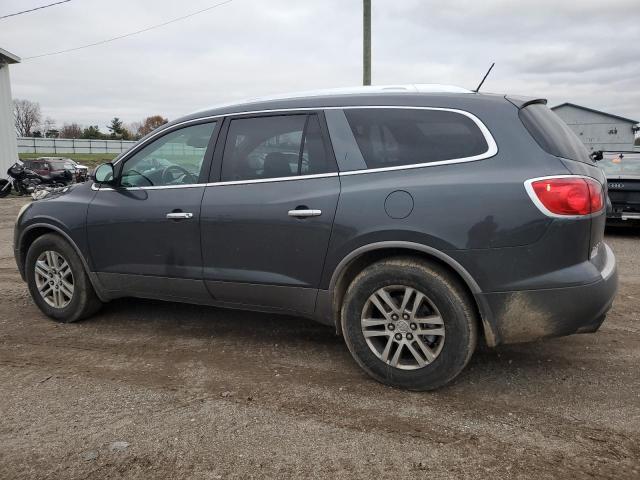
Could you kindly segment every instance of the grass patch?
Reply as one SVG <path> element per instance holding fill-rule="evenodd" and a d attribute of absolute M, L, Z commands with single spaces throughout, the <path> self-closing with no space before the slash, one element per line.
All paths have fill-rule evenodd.
<path fill-rule="evenodd" d="M 32 159 L 42 157 L 58 157 L 69 158 L 90 168 L 93 168 L 100 164 L 112 161 L 118 154 L 112 153 L 79 153 L 81 154 L 67 153 L 19 153 L 19 157 L 21 160 L 28 159 Z"/>

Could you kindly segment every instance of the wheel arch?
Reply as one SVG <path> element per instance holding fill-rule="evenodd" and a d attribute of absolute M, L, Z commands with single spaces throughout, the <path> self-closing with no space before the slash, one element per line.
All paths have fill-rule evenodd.
<path fill-rule="evenodd" d="M 441 251 L 425 245 L 406 241 L 383 241 L 364 245 L 354 250 L 341 260 L 332 274 L 329 286 L 332 314 L 338 333 L 341 335 L 339 317 L 341 304 L 348 286 L 358 273 L 369 265 L 383 259 L 402 255 L 416 257 L 434 262 L 444 267 L 457 277 L 472 299 L 481 322 L 481 328 L 487 345 L 492 346 L 498 345 L 497 332 L 493 325 L 491 312 L 489 307 L 481 295 L 482 291 L 476 281 L 460 263 Z"/>
<path fill-rule="evenodd" d="M 104 302 L 108 301 L 108 297 L 105 294 L 97 277 L 90 269 L 87 261 L 81 250 L 71 236 L 60 227 L 49 223 L 35 223 L 27 227 L 20 236 L 18 243 L 20 254 L 20 259 L 21 265 L 19 265 L 23 280 L 25 277 L 27 251 L 36 239 L 46 234 L 52 233 L 60 236 L 70 244 L 79 257 L 84 269 L 87 274 L 94 289 L 99 299 Z"/>

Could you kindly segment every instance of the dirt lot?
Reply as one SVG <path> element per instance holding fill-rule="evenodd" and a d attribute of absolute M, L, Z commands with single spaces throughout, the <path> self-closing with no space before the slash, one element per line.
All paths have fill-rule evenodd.
<path fill-rule="evenodd" d="M 431 478 L 640 478 L 640 232 L 616 231 L 606 237 L 618 257 L 621 286 L 614 308 L 598 333 L 479 351 L 454 385 L 433 393 L 410 393 L 384 387 L 365 376 L 354 363 L 342 341 L 330 329 L 302 319 L 159 302 L 128 300 L 111 302 L 93 320 L 63 326 L 47 319 L 34 306 L 14 264 L 11 248 L 13 221 L 24 200 L 14 198 L 0 200 L 0 478 L 325 478 L 406 477 Z"/>

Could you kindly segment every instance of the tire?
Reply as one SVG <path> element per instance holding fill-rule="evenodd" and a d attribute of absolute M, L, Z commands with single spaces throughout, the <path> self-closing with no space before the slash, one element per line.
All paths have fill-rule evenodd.
<path fill-rule="evenodd" d="M 419 391 L 436 389 L 452 381 L 463 369 L 470 359 L 476 347 L 478 332 L 478 320 L 473 301 L 459 280 L 438 264 L 410 257 L 394 257 L 371 265 L 358 274 L 348 288 L 341 309 L 341 325 L 346 344 L 356 362 L 374 379 L 389 386 Z M 401 310 L 403 299 L 409 294 L 406 308 Z M 411 312 L 417 300 L 418 305 L 416 313 Z M 386 313 L 382 313 L 377 306 L 381 304 Z M 422 332 L 433 332 L 433 335 L 421 335 Z M 396 306 L 397 310 L 391 310 L 390 305 Z M 400 347 L 399 358 L 395 355 Z M 368 318 L 366 325 L 361 321 Z M 368 331 L 366 339 L 364 330 Z"/>
<path fill-rule="evenodd" d="M 67 323 L 73 322 L 89 317 L 98 311 L 102 304 L 95 292 L 80 258 L 72 246 L 60 236 L 55 234 L 46 234 L 34 240 L 27 253 L 25 267 L 27 282 L 30 293 L 35 303 L 44 314 L 57 321 Z M 51 273 L 51 278 L 44 275 L 47 271 Z M 36 273 L 36 265 L 38 261 L 38 273 Z M 46 293 L 45 297 L 41 294 L 40 290 Z M 50 268 L 51 263 L 56 266 Z"/>
<path fill-rule="evenodd" d="M 5 179 L 0 179 L 0 198 L 3 198 L 9 195 L 12 189 L 12 187 L 9 181 Z"/>

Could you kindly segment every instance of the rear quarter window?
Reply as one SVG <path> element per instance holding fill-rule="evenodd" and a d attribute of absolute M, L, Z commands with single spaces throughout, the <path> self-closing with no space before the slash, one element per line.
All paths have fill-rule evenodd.
<path fill-rule="evenodd" d="M 577 136 L 564 121 L 544 104 L 532 104 L 520 110 L 519 116 L 525 127 L 543 150 L 555 156 L 592 164 L 593 163 L 586 148 Z"/>
<path fill-rule="evenodd" d="M 410 165 L 474 157 L 487 153 L 489 148 L 486 138 L 474 120 L 460 113 L 440 110 L 394 108 L 355 108 L 343 110 L 368 169 Z"/>

